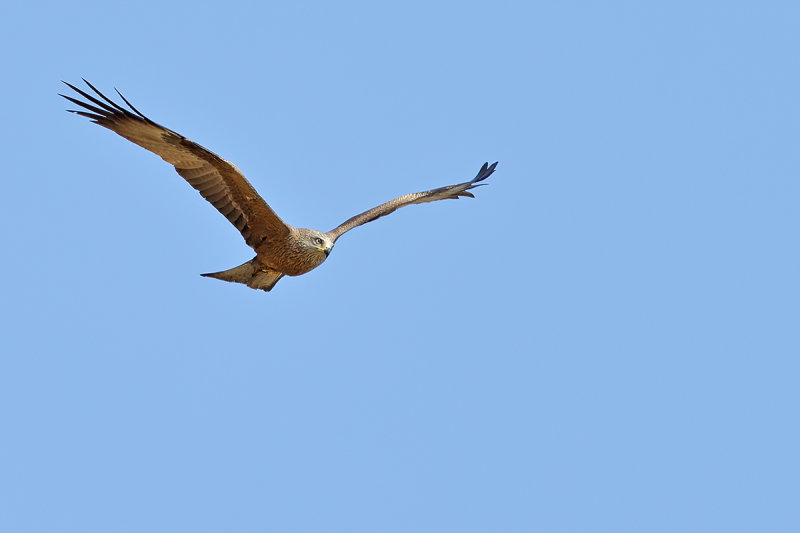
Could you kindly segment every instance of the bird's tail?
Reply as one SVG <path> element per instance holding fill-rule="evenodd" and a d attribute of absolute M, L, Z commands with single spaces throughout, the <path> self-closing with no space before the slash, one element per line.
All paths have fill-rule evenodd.
<path fill-rule="evenodd" d="M 260 289 L 269 292 L 284 274 L 261 266 L 254 257 L 254 259 L 236 267 L 228 270 L 212 273 L 200 274 L 203 276 L 230 282 L 242 283 L 254 289 Z"/>

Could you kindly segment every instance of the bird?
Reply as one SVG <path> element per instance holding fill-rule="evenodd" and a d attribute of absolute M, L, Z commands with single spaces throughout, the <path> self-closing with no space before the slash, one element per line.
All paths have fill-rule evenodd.
<path fill-rule="evenodd" d="M 172 165 L 179 174 L 238 229 L 245 241 L 257 253 L 253 259 L 231 269 L 200 275 L 225 281 L 244 284 L 251 288 L 269 292 L 282 277 L 303 275 L 316 268 L 326 260 L 338 239 L 346 232 L 389 214 L 402 207 L 409 205 L 463 197 L 475 198 L 470 190 L 485 184 L 481 182 L 494 173 L 497 163 L 484 163 L 475 177 L 470 181 L 401 196 L 352 217 L 328 232 L 292 226 L 283 221 L 259 194 L 235 165 L 180 134 L 156 123 L 137 110 L 117 89 L 116 92 L 128 108 L 108 98 L 89 82 L 82 78 L 93 95 L 65 81 L 62 82 L 85 100 L 59 93 L 64 98 L 83 109 L 66 110 L 82 116 L 159 156 Z"/>

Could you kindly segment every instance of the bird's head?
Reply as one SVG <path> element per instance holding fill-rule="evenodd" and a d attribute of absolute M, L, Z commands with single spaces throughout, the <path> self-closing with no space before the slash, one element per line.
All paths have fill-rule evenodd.
<path fill-rule="evenodd" d="M 325 234 L 317 230 L 309 229 L 304 229 L 304 244 L 307 249 L 315 250 L 317 253 L 324 254 L 324 258 L 328 256 L 334 245 L 333 240 Z"/>

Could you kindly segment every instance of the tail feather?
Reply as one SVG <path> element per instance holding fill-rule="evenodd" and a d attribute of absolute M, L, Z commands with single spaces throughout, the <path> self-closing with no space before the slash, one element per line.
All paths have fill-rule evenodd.
<path fill-rule="evenodd" d="M 234 268 L 219 272 L 200 274 L 205 277 L 209 277 L 225 281 L 245 284 L 249 287 L 266 291 L 270 291 L 274 286 L 284 275 L 283 273 L 264 268 L 256 262 L 255 257 L 254 259 Z"/>

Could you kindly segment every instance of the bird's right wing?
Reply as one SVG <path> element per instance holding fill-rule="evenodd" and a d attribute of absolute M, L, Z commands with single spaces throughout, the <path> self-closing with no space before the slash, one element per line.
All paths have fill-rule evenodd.
<path fill-rule="evenodd" d="M 71 110 L 116 133 L 134 143 L 156 154 L 175 167 L 176 171 L 240 231 L 248 245 L 254 248 L 266 239 L 286 237 L 291 227 L 284 223 L 256 191 L 236 166 L 189 139 L 152 121 L 139 112 L 118 92 L 123 101 L 129 106 L 130 111 L 109 99 L 88 82 L 84 81 L 99 99 L 66 82 L 69 87 L 90 102 L 64 95 L 60 95 L 87 111 Z"/>
<path fill-rule="evenodd" d="M 467 191 L 485 184 L 477 184 L 490 176 L 497 166 L 497 161 L 490 166 L 487 161 L 481 168 L 475 178 L 467 182 L 443 187 L 427 191 L 403 195 L 360 214 L 349 219 L 326 234 L 335 241 L 347 231 L 387 215 L 404 206 L 447 199 L 457 199 L 461 197 L 475 198 L 473 194 Z"/>

